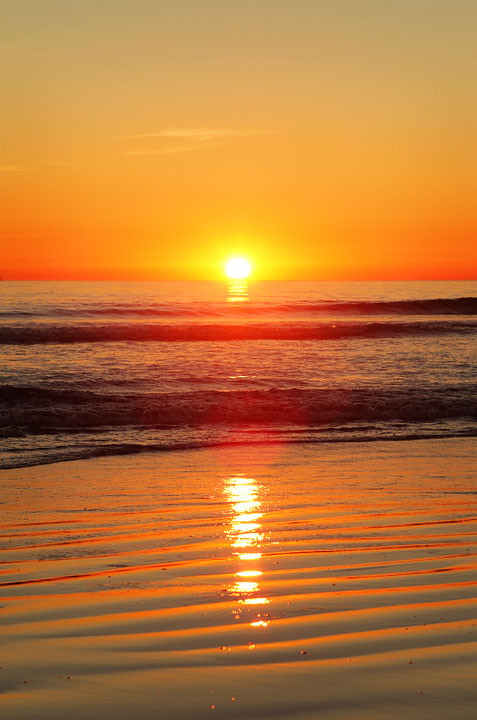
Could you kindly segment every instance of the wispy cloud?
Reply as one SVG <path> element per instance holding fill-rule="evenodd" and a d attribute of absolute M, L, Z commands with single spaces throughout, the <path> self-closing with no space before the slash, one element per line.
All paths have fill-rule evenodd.
<path fill-rule="evenodd" d="M 70 165 L 72 161 L 68 160 L 42 160 L 44 161 L 39 161 L 35 163 L 35 165 L 40 166 L 61 166 Z"/>
<path fill-rule="evenodd" d="M 206 142 L 218 139 L 256 135 L 261 135 L 266 134 L 262 131 L 216 128 L 171 128 L 167 129 L 163 129 L 157 132 L 145 133 L 128 136 L 132 138 L 189 138 L 201 142 Z"/>
<path fill-rule="evenodd" d="M 31 168 L 24 166 L 16 164 L 12 164 L 10 165 L 6 165 L 0 166 L 0 172 L 5 173 L 19 173 L 29 171 L 31 170 Z"/>
<path fill-rule="evenodd" d="M 70 164 L 69 161 L 55 160 L 46 160 L 42 161 L 32 161 L 30 165 L 25 165 L 18 163 L 16 164 L 0 165 L 0 173 L 17 173 L 30 172 L 42 167 L 47 166 L 62 166 Z"/>
<path fill-rule="evenodd" d="M 153 155 L 171 154 L 188 152 L 201 149 L 202 145 L 191 145 L 187 146 L 182 146 L 168 147 L 148 149 L 125 151 L 124 155 L 130 156 Z"/>
<path fill-rule="evenodd" d="M 127 136 L 131 139 L 140 140 L 156 140 L 160 141 L 159 147 L 144 147 L 140 149 L 125 151 L 123 155 L 154 155 L 180 153 L 193 151 L 207 147 L 216 146 L 234 138 L 264 135 L 269 133 L 257 130 L 245 130 L 221 128 L 168 128 L 154 132 L 138 134 Z M 186 145 L 177 143 L 188 141 Z"/>

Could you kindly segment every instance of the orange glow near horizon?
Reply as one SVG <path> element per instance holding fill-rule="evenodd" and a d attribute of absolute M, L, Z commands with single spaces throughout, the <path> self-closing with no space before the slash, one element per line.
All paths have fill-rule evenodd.
<path fill-rule="evenodd" d="M 140 12 L 132 2 L 84 0 L 79 13 L 60 3 L 46 3 L 40 13 L 34 0 L 5 4 L 1 19 L 10 40 L 0 48 L 2 67 L 9 68 L 3 89 L 3 149 L 0 164 L 0 275 L 6 280 L 224 280 L 224 257 L 253 257 L 253 280 L 417 280 L 472 279 L 477 277 L 477 213 L 475 209 L 475 129 L 477 113 L 472 93 L 475 13 L 471 3 L 457 11 L 452 3 L 436 0 L 429 13 L 426 3 L 374 2 L 372 12 L 362 12 L 361 3 L 315 3 L 219 3 L 215 0 L 183 3 L 146 3 Z"/>

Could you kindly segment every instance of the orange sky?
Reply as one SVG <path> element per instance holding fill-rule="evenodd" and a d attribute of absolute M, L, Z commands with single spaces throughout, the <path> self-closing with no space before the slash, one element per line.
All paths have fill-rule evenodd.
<path fill-rule="evenodd" d="M 82 0 L 81 4 L 56 0 L 19 0 L 1 5 L 0 20 L 7 40 L 0 49 L 4 112 L 2 118 L 0 272 L 6 279 L 180 279 L 222 278 L 222 265 L 231 254 L 244 254 L 253 261 L 255 278 L 268 279 L 467 279 L 477 277 L 476 129 L 477 121 L 475 32 L 477 4 L 472 0 L 162 0 Z"/>

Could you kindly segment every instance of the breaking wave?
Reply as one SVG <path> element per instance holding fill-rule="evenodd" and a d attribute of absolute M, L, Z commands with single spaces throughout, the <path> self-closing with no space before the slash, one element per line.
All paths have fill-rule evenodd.
<path fill-rule="evenodd" d="M 153 303 L 143 306 L 132 303 L 121 303 L 108 306 L 80 304 L 76 307 L 46 307 L 27 310 L 18 308 L 0 311 L 0 317 L 10 318 L 37 317 L 95 317 L 99 316 L 110 317 L 153 317 L 157 318 L 199 316 L 207 317 L 258 316 L 265 314 L 306 314 L 399 315 L 477 315 L 477 297 L 463 297 L 451 298 L 387 301 L 354 301 L 344 302 L 328 301 L 324 302 L 256 303 L 219 304 L 199 302 L 192 306 L 184 303 L 165 304 Z"/>
<path fill-rule="evenodd" d="M 356 423 L 401 422 L 430 422 L 460 418 L 477 419 L 477 393 L 475 387 L 441 387 L 390 389 L 285 389 L 227 391 L 213 390 L 177 393 L 135 394 L 118 395 L 83 391 L 65 391 L 4 385 L 0 389 L 0 427 L 4 437 L 21 437 L 24 433 L 35 434 L 95 431 L 116 427 L 151 428 L 193 427 L 205 425 L 262 426 L 271 423 L 280 426 L 298 425 L 303 426 Z"/>
<path fill-rule="evenodd" d="M 191 325 L 179 324 L 110 324 L 98 325 L 94 324 L 68 325 L 0 326 L 0 343 L 6 344 L 71 343 L 79 343 L 135 341 L 176 342 L 250 340 L 332 340 L 346 338 L 376 338 L 418 335 L 468 334 L 477 331 L 477 323 L 469 321 L 377 322 L 358 322 L 315 323 L 292 323 L 214 324 L 199 323 Z"/>

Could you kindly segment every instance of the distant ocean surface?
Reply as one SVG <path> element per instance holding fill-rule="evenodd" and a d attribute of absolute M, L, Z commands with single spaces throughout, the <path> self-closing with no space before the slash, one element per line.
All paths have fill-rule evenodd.
<path fill-rule="evenodd" d="M 237 443 L 326 442 L 468 436 L 476 434 L 477 282 L 305 282 L 234 283 L 0 282 L 0 289 L 0 467 L 9 468 L 77 458 Z"/>

